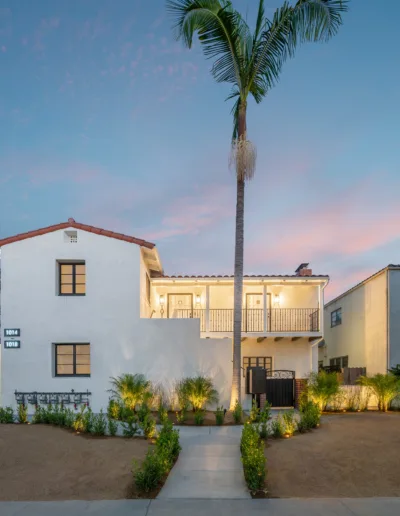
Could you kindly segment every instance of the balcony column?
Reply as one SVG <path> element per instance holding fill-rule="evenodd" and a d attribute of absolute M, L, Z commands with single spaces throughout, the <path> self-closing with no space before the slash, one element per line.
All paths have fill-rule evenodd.
<path fill-rule="evenodd" d="M 267 309 L 267 288 L 265 284 L 263 286 L 263 323 L 264 333 L 267 333 L 267 316 L 268 318 Z"/>
<path fill-rule="evenodd" d="M 321 285 L 318 285 L 318 309 L 319 307 L 318 316 L 318 322 L 319 330 L 322 335 L 324 335 L 324 316 L 323 311 L 324 307 L 323 298 L 323 289 Z"/>
<path fill-rule="evenodd" d="M 205 321 L 205 328 L 206 332 L 209 332 L 210 324 L 210 294 L 209 296 L 210 290 L 210 286 L 208 285 L 206 285 L 206 302 Z"/>

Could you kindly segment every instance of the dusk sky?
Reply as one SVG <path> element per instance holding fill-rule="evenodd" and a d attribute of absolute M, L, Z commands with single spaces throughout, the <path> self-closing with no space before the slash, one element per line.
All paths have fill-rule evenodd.
<path fill-rule="evenodd" d="M 228 165 L 232 124 L 228 85 L 214 83 L 209 71 L 212 62 L 205 60 L 197 43 L 190 52 L 174 40 L 163 0 L 0 0 L 0 238 L 73 219 L 80 222 L 133 235 L 156 242 L 167 274 L 229 274 L 233 273 L 235 193 L 235 179 Z M 249 136 L 259 149 L 256 176 L 247 187 L 245 213 L 245 272 L 249 274 L 292 273 L 301 262 L 310 262 L 313 272 L 330 274 L 328 299 L 390 263 L 400 263 L 400 160 L 399 123 L 400 87 L 399 0 L 352 0 L 339 34 L 327 44 L 307 44 L 298 49 L 295 59 L 286 63 L 279 83 L 261 105 L 249 104 Z M 247 14 L 253 26 L 257 0 L 234 0 L 234 5 Z M 269 17 L 281 0 L 266 0 Z"/>

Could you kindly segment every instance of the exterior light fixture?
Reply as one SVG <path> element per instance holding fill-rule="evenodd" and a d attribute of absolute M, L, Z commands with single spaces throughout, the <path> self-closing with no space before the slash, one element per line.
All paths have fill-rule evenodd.
<path fill-rule="evenodd" d="M 196 299 L 196 305 L 200 305 L 201 301 L 201 297 L 200 295 L 196 295 L 195 301 Z"/>
<path fill-rule="evenodd" d="M 281 303 L 281 299 L 280 294 L 275 294 L 274 297 L 274 305 L 279 308 Z"/>
<path fill-rule="evenodd" d="M 160 295 L 159 298 L 159 303 L 161 308 L 160 311 L 161 317 L 162 319 L 164 315 L 165 297 L 164 295 Z"/>

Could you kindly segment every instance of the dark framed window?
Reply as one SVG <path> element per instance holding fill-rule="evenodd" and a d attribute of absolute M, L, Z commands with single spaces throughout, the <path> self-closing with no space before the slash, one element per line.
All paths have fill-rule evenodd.
<path fill-rule="evenodd" d="M 55 376 L 90 376 L 90 344 L 55 344 Z"/>
<path fill-rule="evenodd" d="M 341 308 L 339 308 L 331 312 L 331 327 L 333 327 L 342 324 L 342 315 Z"/>
<path fill-rule="evenodd" d="M 248 368 L 251 367 L 261 367 L 267 370 L 272 370 L 272 357 L 243 357 L 243 375 L 245 376 Z"/>
<path fill-rule="evenodd" d="M 86 267 L 85 262 L 78 262 L 74 263 L 59 263 L 59 295 L 64 296 L 82 296 L 86 294 Z"/>
<path fill-rule="evenodd" d="M 341 368 L 348 367 L 348 356 L 344 356 L 340 357 L 330 358 L 330 366 L 337 366 Z"/>

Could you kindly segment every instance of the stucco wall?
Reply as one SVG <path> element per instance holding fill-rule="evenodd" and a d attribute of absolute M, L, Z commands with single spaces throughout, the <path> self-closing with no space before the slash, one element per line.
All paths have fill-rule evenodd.
<path fill-rule="evenodd" d="M 378 372 L 386 372 L 387 365 L 386 330 L 387 326 L 386 317 L 386 274 L 382 273 L 326 307 L 324 311 L 326 352 L 325 365 L 329 365 L 329 359 L 349 355 L 349 367 L 367 367 L 367 374 L 374 374 Z M 331 312 L 339 308 L 342 308 L 342 324 L 331 328 Z"/>
<path fill-rule="evenodd" d="M 276 341 L 272 338 L 268 338 L 259 343 L 256 339 L 247 339 L 242 342 L 242 366 L 243 364 L 243 357 L 272 357 L 272 368 L 275 370 L 288 370 L 295 371 L 295 377 L 299 379 L 307 377 L 312 370 L 312 356 L 311 345 L 307 339 L 301 339 L 294 341 L 288 338 Z M 248 409 L 251 405 L 251 396 L 245 394 L 245 379 L 242 374 L 242 395 L 244 402 L 244 407 Z"/>
<path fill-rule="evenodd" d="M 64 232 L 60 231 L 5 246 L 2 250 L 2 328 L 21 328 L 21 349 L 1 349 L 1 405 L 15 405 L 14 391 L 66 392 L 72 390 L 93 392 L 92 405 L 95 412 L 107 406 L 108 398 L 109 378 L 126 372 L 146 374 L 153 381 L 170 383 L 179 378 L 201 372 L 213 376 L 223 404 L 228 404 L 231 379 L 231 340 L 200 339 L 199 320 L 168 320 L 140 319 L 140 293 L 144 291 L 141 282 L 146 267 L 141 263 L 140 248 L 136 245 L 85 232 L 78 231 L 78 244 L 64 243 Z M 91 377 L 55 377 L 54 343 L 91 343 Z M 86 260 L 86 274 L 87 294 L 81 297 L 63 297 L 57 295 L 57 260 Z"/>
<path fill-rule="evenodd" d="M 400 364 L 400 270 L 389 270 L 389 303 L 390 309 L 389 332 L 389 366 L 394 367 L 398 364 Z"/>

